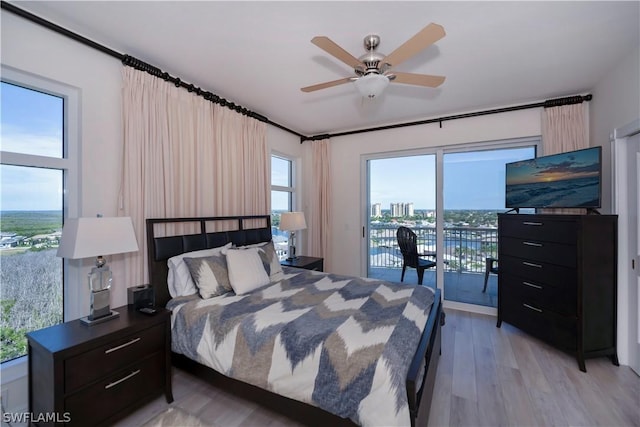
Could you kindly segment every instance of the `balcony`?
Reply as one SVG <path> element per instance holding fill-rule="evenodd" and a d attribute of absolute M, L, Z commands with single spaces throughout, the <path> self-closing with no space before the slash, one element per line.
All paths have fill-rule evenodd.
<path fill-rule="evenodd" d="M 455 301 L 492 307 L 497 307 L 497 278 L 494 274 L 489 276 L 487 291 L 483 293 L 485 266 L 485 258 L 490 257 L 497 257 L 497 249 L 498 237 L 496 228 L 459 227 L 447 226 L 444 229 L 444 292 L 446 300 Z M 402 265 L 402 256 L 397 244 L 396 231 L 400 224 L 370 224 L 370 242 L 369 277 L 398 282 L 400 281 Z M 418 252 L 434 252 L 436 248 L 436 232 L 434 227 L 413 225 L 409 227 L 418 235 Z M 435 269 L 425 270 L 423 285 L 435 287 L 436 274 Z M 405 283 L 417 283 L 416 269 L 408 268 L 405 274 Z"/>

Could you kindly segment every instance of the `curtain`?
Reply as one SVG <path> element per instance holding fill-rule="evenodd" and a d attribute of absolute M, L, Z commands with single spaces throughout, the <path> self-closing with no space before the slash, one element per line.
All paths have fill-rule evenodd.
<path fill-rule="evenodd" d="M 324 263 L 325 271 L 330 271 L 328 255 L 331 244 L 330 212 L 331 188 L 330 172 L 331 168 L 330 161 L 330 139 L 325 139 L 312 142 L 311 161 L 312 187 L 310 193 L 309 206 L 308 245 L 310 256 L 325 257 Z"/>
<path fill-rule="evenodd" d="M 123 71 L 123 167 L 120 191 L 120 215 L 132 217 L 140 251 L 124 258 L 126 279 L 131 283 L 148 283 L 146 259 L 147 245 L 145 233 L 145 218 L 268 214 L 270 184 L 268 173 L 269 158 L 266 140 L 266 124 L 216 104 L 147 73 L 124 66 Z"/>
<path fill-rule="evenodd" d="M 546 108 L 542 112 L 542 134 L 543 154 L 546 155 L 588 148 L 587 107 L 587 103 L 580 103 L 563 106 Z"/>
<path fill-rule="evenodd" d="M 588 148 L 589 144 L 588 139 L 588 110 L 587 103 L 574 104 L 543 109 L 541 118 L 542 122 L 542 139 L 543 155 L 547 155 Z M 577 209 L 542 209 L 541 213 L 564 214 L 582 214 L 587 213 L 585 209 L 575 208 Z"/>

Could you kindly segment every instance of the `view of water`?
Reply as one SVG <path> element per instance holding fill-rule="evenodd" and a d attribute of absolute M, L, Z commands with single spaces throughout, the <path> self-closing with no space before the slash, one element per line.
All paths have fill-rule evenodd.
<path fill-rule="evenodd" d="M 588 177 L 576 179 L 549 182 L 518 184 L 506 185 L 506 205 L 509 207 L 554 207 L 558 208 L 575 207 L 600 207 L 600 181 L 599 177 Z"/>

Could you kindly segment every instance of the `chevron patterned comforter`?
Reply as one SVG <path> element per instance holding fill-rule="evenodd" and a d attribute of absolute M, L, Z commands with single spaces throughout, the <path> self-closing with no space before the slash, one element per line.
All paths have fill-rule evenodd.
<path fill-rule="evenodd" d="M 320 408 L 364 426 L 408 426 L 410 421 L 405 384 L 407 372 L 425 326 L 434 298 L 434 292 L 429 288 L 283 267 L 285 273 L 283 281 L 270 284 L 244 296 L 236 296 L 233 292 L 209 299 L 202 299 L 196 296 L 174 298 L 168 305 L 172 312 L 172 349 L 223 374 Z"/>

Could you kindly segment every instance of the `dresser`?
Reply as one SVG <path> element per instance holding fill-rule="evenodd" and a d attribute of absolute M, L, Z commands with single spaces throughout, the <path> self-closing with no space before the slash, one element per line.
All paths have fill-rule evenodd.
<path fill-rule="evenodd" d="M 137 312 L 130 305 L 113 309 L 121 314 L 118 318 L 96 325 L 88 326 L 77 320 L 35 331 L 27 334 L 29 361 L 29 409 L 36 420 L 44 420 L 36 425 L 60 425 L 64 422 L 71 426 L 99 426 L 111 424 L 137 407 L 164 393 L 168 403 L 172 402 L 170 347 L 170 311 L 158 308 L 155 315 L 147 315 Z"/>
<path fill-rule="evenodd" d="M 503 321 L 511 324 L 528 333 L 557 347 L 575 354 L 580 370 L 586 372 L 585 357 L 609 356 L 617 366 L 616 336 L 617 217 L 613 215 L 548 215 L 500 214 L 498 220 L 498 253 L 499 263 L 498 286 L 498 328 Z"/>

